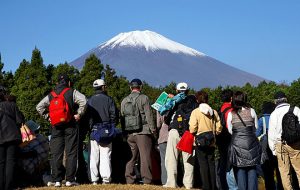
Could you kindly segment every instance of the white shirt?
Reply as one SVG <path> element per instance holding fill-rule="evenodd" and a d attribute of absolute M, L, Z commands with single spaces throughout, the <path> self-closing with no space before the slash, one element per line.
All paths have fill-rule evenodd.
<path fill-rule="evenodd" d="M 227 124 L 229 133 L 232 134 L 232 114 L 233 113 L 229 112 L 227 118 Z M 256 113 L 254 109 L 252 108 L 250 108 L 251 115 L 254 120 L 254 124 L 256 129 L 258 128 L 258 121 Z M 242 108 L 242 110 L 245 110 L 245 108 Z"/>
<path fill-rule="evenodd" d="M 268 139 L 268 143 L 273 155 L 276 155 L 275 146 L 278 142 L 281 142 L 282 126 L 282 121 L 283 117 L 288 111 L 290 107 L 290 104 L 286 103 L 281 103 L 283 104 L 278 105 L 272 113 L 271 113 L 269 122 Z M 297 107 L 295 107 L 293 113 L 300 118 L 300 109 Z"/>

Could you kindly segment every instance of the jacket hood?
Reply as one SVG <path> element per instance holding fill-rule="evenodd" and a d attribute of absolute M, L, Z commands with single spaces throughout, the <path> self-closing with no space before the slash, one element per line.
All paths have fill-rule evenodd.
<path fill-rule="evenodd" d="M 199 106 L 199 107 L 200 110 L 203 114 L 212 116 L 213 114 L 213 110 L 209 105 L 205 103 L 201 103 Z"/>

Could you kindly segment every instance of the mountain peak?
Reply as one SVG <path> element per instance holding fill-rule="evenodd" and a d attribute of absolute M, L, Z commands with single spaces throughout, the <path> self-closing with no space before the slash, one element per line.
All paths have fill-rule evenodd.
<path fill-rule="evenodd" d="M 98 47 L 100 49 L 107 48 L 112 49 L 118 47 L 134 47 L 145 48 L 146 51 L 150 51 L 154 52 L 158 50 L 164 50 L 169 51 L 173 53 L 181 53 L 196 56 L 205 56 L 205 54 L 204 54 L 177 42 L 171 40 L 155 32 L 147 30 L 142 31 L 136 30 L 138 31 L 133 31 L 129 32 L 121 33 L 109 40 L 109 41 L 105 42 Z"/>
<path fill-rule="evenodd" d="M 130 80 L 134 78 L 139 78 L 145 81 L 149 84 L 157 87 L 167 85 L 173 82 L 186 82 L 191 87 L 195 89 L 200 89 L 204 87 L 209 87 L 214 88 L 221 85 L 222 86 L 234 85 L 241 86 L 247 83 L 256 85 L 265 79 L 238 69 L 223 63 L 211 57 L 179 43 L 171 40 L 153 31 L 146 30 L 144 31 L 133 31 L 119 34 L 111 39 L 92 49 L 72 62 L 70 63 L 78 68 L 83 68 L 86 59 L 90 54 L 94 54 L 100 59 L 102 63 L 108 64 L 116 70 L 117 75 L 122 75 Z"/>

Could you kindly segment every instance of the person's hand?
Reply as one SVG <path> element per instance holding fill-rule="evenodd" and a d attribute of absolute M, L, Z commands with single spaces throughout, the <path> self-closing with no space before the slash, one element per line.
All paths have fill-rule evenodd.
<path fill-rule="evenodd" d="M 80 115 L 79 114 L 75 114 L 77 115 L 74 115 L 74 119 L 77 121 L 81 120 L 80 119 Z"/>
<path fill-rule="evenodd" d="M 169 99 L 170 98 L 173 98 L 174 96 L 174 94 L 168 94 Z"/>

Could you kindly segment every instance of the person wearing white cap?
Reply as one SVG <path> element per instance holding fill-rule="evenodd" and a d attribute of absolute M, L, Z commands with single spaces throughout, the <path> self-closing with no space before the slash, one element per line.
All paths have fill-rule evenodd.
<path fill-rule="evenodd" d="M 101 79 L 98 79 L 93 82 L 93 86 L 95 90 L 95 94 L 88 100 L 87 114 L 91 121 L 93 129 L 91 130 L 98 130 L 97 126 L 111 126 L 116 124 L 118 116 L 117 111 L 114 100 L 109 96 L 107 95 L 106 90 L 106 86 L 105 81 Z M 90 174 L 93 185 L 99 184 L 99 179 L 101 176 L 103 184 L 107 184 L 111 182 L 111 173 L 112 169 L 111 164 L 112 139 L 106 142 L 98 142 L 93 136 L 93 131 L 91 134 L 91 138 L 90 142 L 91 146 L 90 163 Z"/>
<path fill-rule="evenodd" d="M 184 99 L 176 102 L 174 107 L 169 111 L 166 117 L 165 122 L 169 127 L 170 129 L 167 143 L 165 159 L 165 164 L 167 172 L 167 181 L 164 187 L 168 187 L 175 188 L 177 187 L 177 165 L 180 151 L 176 147 L 182 136 L 185 131 L 189 129 L 189 121 L 190 115 L 193 110 L 199 106 L 194 95 L 188 95 L 189 90 L 186 82 L 177 83 L 176 90 L 179 93 L 174 97 L 184 94 Z M 190 154 L 182 151 L 183 162 L 184 166 L 184 170 L 183 183 L 186 189 L 189 189 L 193 187 L 193 179 L 194 161 L 194 157 Z"/>

